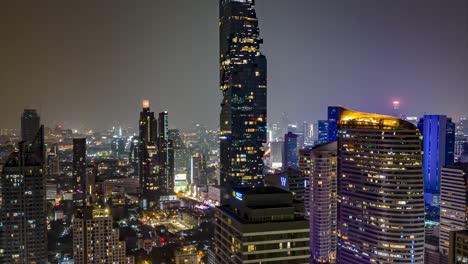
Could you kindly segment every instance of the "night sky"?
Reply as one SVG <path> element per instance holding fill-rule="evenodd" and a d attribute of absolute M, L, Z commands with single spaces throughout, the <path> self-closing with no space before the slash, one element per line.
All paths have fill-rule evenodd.
<path fill-rule="evenodd" d="M 126 0 L 34 1 L 11 0 L 2 2 L 0 9 L 0 128 L 18 128 L 22 108 L 38 108 L 45 124 L 51 126 L 60 123 L 70 128 L 104 129 L 113 125 L 136 126 L 142 98 L 150 99 L 152 111 L 169 110 L 171 127 L 189 128 L 194 121 L 214 128 L 218 125 L 221 94 L 219 89 L 218 50 L 218 0 L 148 0 L 130 1 Z M 389 113 L 393 99 L 400 99 L 402 112 L 412 115 L 428 113 L 444 113 L 457 119 L 461 114 L 468 113 L 468 1 L 462 0 L 340 0 L 257 0 L 257 13 L 264 42 L 262 49 L 268 60 L 268 93 L 269 121 L 277 121 L 284 110 L 295 121 L 315 121 L 326 117 L 326 106 L 338 104 L 361 111 Z"/>

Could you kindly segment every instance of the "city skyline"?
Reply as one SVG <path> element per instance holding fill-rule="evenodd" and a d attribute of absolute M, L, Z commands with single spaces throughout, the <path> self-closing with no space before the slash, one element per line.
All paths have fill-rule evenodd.
<path fill-rule="evenodd" d="M 220 101 L 217 52 L 218 46 L 217 26 L 218 14 L 217 1 L 190 2 L 182 1 L 161 2 L 147 1 L 138 4 L 121 1 L 113 2 L 111 9 L 105 0 L 88 9 L 86 3 L 61 4 L 41 3 L 41 8 L 33 4 L 26 6 L 16 3 L 9 3 L 2 9 L 0 30 L 7 40 L 0 45 L 0 54 L 4 59 L 1 69 L 0 87 L 5 103 L 0 105 L 0 111 L 8 114 L 0 122 L 1 128 L 18 128 L 18 115 L 26 108 L 36 108 L 45 125 L 52 126 L 58 123 L 76 129 L 105 129 L 117 124 L 137 127 L 134 117 L 138 110 L 142 99 L 150 99 L 154 109 L 171 113 L 170 127 L 189 128 L 193 122 L 216 128 Z M 457 122 L 460 115 L 467 113 L 468 88 L 464 87 L 467 57 L 468 3 L 459 1 L 444 3 L 436 1 L 424 1 L 424 9 L 420 5 L 423 1 L 381 1 L 377 4 L 366 0 L 359 5 L 334 1 L 297 1 L 288 5 L 276 0 L 256 0 L 256 7 L 262 30 L 261 37 L 266 40 L 262 50 L 269 59 L 269 124 L 279 120 L 281 112 L 288 112 L 293 121 L 315 121 L 326 117 L 325 106 L 339 105 L 370 112 L 391 113 L 393 99 L 401 100 L 400 112 L 420 116 L 425 113 L 445 114 Z M 179 18 L 171 23 L 163 23 L 173 15 Z M 289 23 L 282 23 L 278 16 L 286 17 Z M 291 92 L 303 96 L 290 96 Z"/>

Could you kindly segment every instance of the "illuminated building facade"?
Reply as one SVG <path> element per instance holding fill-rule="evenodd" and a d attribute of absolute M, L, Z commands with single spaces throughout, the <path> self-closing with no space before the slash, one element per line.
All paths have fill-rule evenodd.
<path fill-rule="evenodd" d="M 309 149 L 302 149 L 300 150 L 299 151 L 299 161 L 298 168 L 304 176 L 304 181 L 305 179 L 304 186 L 305 190 L 304 191 L 304 214 L 306 219 L 309 220 L 310 214 L 310 187 L 309 187 L 311 180 L 311 150 Z"/>
<path fill-rule="evenodd" d="M 422 169 L 422 156 L 421 135 L 418 129 L 411 123 L 394 117 L 359 112 L 343 109 L 339 122 L 337 195 L 338 199 L 337 217 L 338 221 L 338 233 L 337 262 L 350 264 L 357 263 L 424 263 L 424 187 Z"/>
<path fill-rule="evenodd" d="M 305 175 L 301 171 L 289 168 L 287 170 L 280 173 L 270 174 L 265 174 L 265 185 L 274 187 L 285 190 L 291 192 L 295 201 L 304 202 L 305 180 Z"/>
<path fill-rule="evenodd" d="M 156 144 L 157 134 L 157 122 L 154 115 L 154 112 L 150 111 L 150 107 L 149 100 L 143 100 L 142 105 L 142 111 L 140 112 L 139 127 L 139 135 L 142 140 L 148 145 L 154 145 Z"/>
<path fill-rule="evenodd" d="M 327 120 L 319 120 L 318 123 L 318 134 L 317 143 L 320 144 L 326 143 L 328 142 L 329 124 Z"/>
<path fill-rule="evenodd" d="M 35 138 L 36 134 L 40 127 L 40 118 L 36 110 L 34 109 L 25 109 L 21 117 L 21 139 L 27 143 L 31 143 Z"/>
<path fill-rule="evenodd" d="M 126 245 L 124 241 L 119 241 L 119 229 L 113 227 L 113 220 L 111 215 L 109 209 L 94 209 L 90 207 L 86 207 L 81 210 L 77 211 L 73 219 L 73 253 L 74 263 L 81 263 L 85 264 L 90 263 L 109 263 L 130 264 L 134 263 L 133 258 L 126 257 Z"/>
<path fill-rule="evenodd" d="M 223 94 L 220 117 L 220 169 L 221 185 L 228 186 L 245 185 L 263 185 L 263 163 L 264 149 L 263 145 L 267 140 L 267 133 L 266 129 L 267 119 L 267 63 L 266 58 L 259 50 L 262 40 L 259 35 L 258 21 L 254 7 L 254 0 L 220 0 L 220 17 L 219 21 L 220 37 L 220 87 Z"/>
<path fill-rule="evenodd" d="M 333 142 L 338 140 L 338 122 L 340 119 L 342 107 L 336 106 L 329 106 L 328 109 L 328 141 L 326 142 Z"/>
<path fill-rule="evenodd" d="M 175 264 L 197 264 L 199 263 L 198 258 L 198 254 L 197 250 L 195 246 L 184 246 L 181 248 L 176 250 L 174 255 L 175 259 Z"/>
<path fill-rule="evenodd" d="M 456 164 L 442 168 L 441 173 L 441 190 L 440 213 L 440 229 L 439 233 L 440 237 L 439 242 L 439 247 L 442 254 L 447 255 L 449 254 L 449 232 L 452 231 L 468 229 L 468 163 L 458 163 Z"/>
<path fill-rule="evenodd" d="M 215 215 L 215 235 L 214 239 L 215 257 L 214 263 L 219 264 L 276 263 L 300 264 L 309 263 L 310 254 L 309 247 L 309 225 L 308 221 L 296 215 L 292 193 L 272 187 L 257 187 L 255 188 L 233 188 L 233 195 L 230 199 L 229 203 L 216 208 Z"/>
<path fill-rule="evenodd" d="M 449 259 L 448 263 L 451 264 L 459 264 L 468 263 L 468 230 L 464 229 L 466 230 L 462 230 L 450 231 L 450 240 Z"/>
<path fill-rule="evenodd" d="M 418 127 L 422 134 L 423 138 L 423 148 L 424 152 L 423 157 L 423 171 L 425 183 L 425 202 L 428 214 L 425 216 L 429 220 L 439 222 L 440 202 L 440 184 L 441 170 L 443 166 L 454 164 L 455 140 L 455 125 L 451 120 L 444 115 L 425 115 L 418 124 Z"/>
<path fill-rule="evenodd" d="M 0 263 L 47 263 L 47 238 L 46 215 L 45 158 L 43 127 L 41 125 L 34 140 L 27 143 L 21 142 L 19 147 L 19 151 L 10 154 L 3 168 L 0 181 L 0 251 Z"/>
<path fill-rule="evenodd" d="M 174 149 L 172 140 L 169 139 L 169 135 L 168 112 L 166 111 L 159 113 L 158 124 L 158 149 L 159 171 L 159 188 L 162 193 L 173 193 L 174 189 Z"/>
<path fill-rule="evenodd" d="M 296 169 L 298 169 L 298 147 L 297 143 L 298 135 L 291 132 L 288 132 L 285 136 L 284 141 L 283 162 L 283 171 L 285 171 L 289 168 Z"/>
<path fill-rule="evenodd" d="M 311 263 L 336 263 L 337 241 L 337 141 L 316 146 L 310 151 L 311 165 L 310 185 L 308 187 L 310 195 L 308 203 L 310 204 L 310 214 L 309 218 L 310 226 L 310 239 Z"/>

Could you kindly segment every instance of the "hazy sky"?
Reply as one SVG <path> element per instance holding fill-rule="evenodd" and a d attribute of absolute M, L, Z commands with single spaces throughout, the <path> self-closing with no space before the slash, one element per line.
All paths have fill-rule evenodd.
<path fill-rule="evenodd" d="M 0 10 L 0 128 L 18 128 L 20 115 L 23 108 L 38 108 L 44 122 L 49 125 L 60 123 L 73 128 L 107 128 L 115 124 L 136 126 L 142 98 L 151 99 L 151 107 L 155 112 L 169 110 L 171 126 L 186 128 L 193 122 L 199 122 L 215 128 L 218 124 L 221 93 L 219 89 L 218 52 L 218 0 L 82 0 L 78 1 L 46 0 L 37 1 L 3 0 Z M 444 113 L 457 118 L 463 113 L 468 113 L 468 0 L 257 0 L 257 13 L 264 42 L 262 49 L 268 60 L 268 93 L 269 121 L 278 120 L 281 112 L 288 112 L 291 118 L 298 121 L 323 119 L 326 114 L 326 106 L 338 104 L 358 110 L 387 113 L 393 99 L 401 99 L 402 111 L 412 115 L 429 113 Z"/>

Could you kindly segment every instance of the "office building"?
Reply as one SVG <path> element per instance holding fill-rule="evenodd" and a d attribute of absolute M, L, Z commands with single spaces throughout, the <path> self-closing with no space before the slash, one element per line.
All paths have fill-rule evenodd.
<path fill-rule="evenodd" d="M 304 176 L 304 210 L 304 214 L 306 219 L 309 220 L 310 212 L 310 193 L 311 171 L 311 149 L 302 149 L 300 150 L 299 151 L 299 161 L 298 168 Z"/>
<path fill-rule="evenodd" d="M 216 258 L 215 263 L 220 264 L 265 263 L 286 263 L 291 264 L 302 263 L 309 263 L 310 254 L 309 247 L 309 223 L 304 219 L 296 216 L 293 204 L 293 195 L 289 192 L 271 187 L 257 187 L 255 188 L 232 188 L 233 192 L 228 204 L 216 208 L 215 215 L 215 237 L 214 242 Z"/>
<path fill-rule="evenodd" d="M 270 157 L 271 167 L 273 170 L 276 169 L 282 169 L 283 165 L 284 142 L 282 141 L 272 141 L 274 142 L 270 142 Z"/>
<path fill-rule="evenodd" d="M 440 234 L 439 245 L 441 253 L 448 256 L 449 250 L 449 232 L 452 231 L 468 229 L 468 163 L 458 163 L 456 164 L 442 168 L 441 173 L 441 188 L 440 211 Z"/>
<path fill-rule="evenodd" d="M 449 259 L 448 263 L 451 264 L 461 264 L 468 263 L 468 230 L 459 230 L 455 231 L 450 231 L 449 237 L 450 239 L 450 243 L 449 241 L 450 246 L 449 251 Z"/>
<path fill-rule="evenodd" d="M 168 194 L 174 192 L 174 152 L 173 141 L 169 139 L 168 111 L 164 111 L 159 113 L 158 124 L 158 143 L 159 177 L 159 189 L 161 193 Z"/>
<path fill-rule="evenodd" d="M 308 187 L 310 195 L 308 199 L 309 206 L 310 238 L 311 263 L 336 263 L 337 241 L 337 147 L 337 141 L 316 146 L 310 151 L 311 167 L 310 183 Z"/>
<path fill-rule="evenodd" d="M 338 159 L 338 173 L 337 186 L 338 204 L 337 213 L 339 234 L 337 252 L 337 263 L 423 263 L 424 255 L 424 187 L 422 169 L 422 160 L 421 135 L 418 129 L 411 123 L 394 117 L 353 111 L 343 108 L 339 122 Z"/>
<path fill-rule="evenodd" d="M 157 134 L 157 122 L 155 118 L 154 112 L 150 111 L 150 105 L 149 100 L 143 100 L 142 103 L 142 111 L 140 112 L 139 127 L 139 135 L 142 140 L 148 145 L 154 145 L 156 144 Z"/>
<path fill-rule="evenodd" d="M 22 141 L 24 141 L 28 144 L 32 143 L 35 138 L 36 134 L 40 127 L 40 118 L 36 110 L 34 109 L 25 109 L 21 117 L 21 137 Z"/>
<path fill-rule="evenodd" d="M 221 104 L 220 123 L 220 171 L 221 185 L 228 186 L 245 185 L 263 185 L 263 163 L 264 149 L 263 145 L 267 140 L 266 124 L 267 120 L 267 62 L 265 56 L 260 53 L 260 44 L 264 42 L 260 37 L 258 22 L 254 6 L 254 0 L 237 1 L 233 0 L 220 0 L 220 16 L 219 21 L 220 43 L 220 86 L 223 96 Z"/>
<path fill-rule="evenodd" d="M 189 169 L 189 165 L 190 157 L 187 149 L 182 138 L 180 131 L 177 129 L 169 129 L 169 140 L 173 141 L 174 157 L 174 171 L 177 173 L 186 173 Z"/>
<path fill-rule="evenodd" d="M 191 158 L 191 165 L 190 182 L 192 185 L 199 186 L 204 184 L 208 184 L 206 182 L 206 177 L 203 177 L 202 175 L 203 163 L 203 159 L 201 154 L 199 153 L 194 153 Z"/>
<path fill-rule="evenodd" d="M 265 185 L 270 186 L 288 191 L 292 193 L 294 200 L 302 202 L 304 201 L 305 183 L 305 175 L 301 171 L 290 168 L 286 169 L 288 170 L 279 173 L 269 174 L 265 174 Z"/>
<path fill-rule="evenodd" d="M 427 220 L 439 222 L 440 204 L 440 175 L 442 167 L 444 166 L 453 164 L 454 160 L 455 142 L 455 126 L 451 119 L 446 117 L 445 115 L 425 115 L 418 124 L 418 127 L 423 137 L 423 166 L 425 193 L 426 216 Z"/>
<path fill-rule="evenodd" d="M 327 120 L 319 120 L 318 123 L 318 133 L 317 144 L 321 144 L 329 142 L 328 141 L 329 125 Z"/>
<path fill-rule="evenodd" d="M 340 120 L 341 112 L 342 108 L 338 106 L 329 106 L 328 109 L 328 126 L 328 130 L 327 135 L 328 133 L 328 138 L 327 142 L 333 142 L 338 140 L 338 121 Z M 326 142 L 322 142 L 320 143 L 324 143 Z"/>
<path fill-rule="evenodd" d="M 130 264 L 134 263 L 133 258 L 126 256 L 126 246 L 125 241 L 119 241 L 119 229 L 113 227 L 113 220 L 109 209 L 93 208 L 89 207 L 85 207 L 82 209 L 77 211 L 73 219 L 73 255 L 74 263 L 86 264 L 97 263 L 107 263 Z"/>
<path fill-rule="evenodd" d="M 284 139 L 283 164 L 283 171 L 285 171 L 289 168 L 291 168 L 297 170 L 298 168 L 298 148 L 297 141 L 298 137 L 297 135 L 291 132 L 286 133 Z"/>
<path fill-rule="evenodd" d="M 46 214 L 46 193 L 45 168 L 44 129 L 42 125 L 37 132 L 35 139 L 28 143 L 22 141 L 19 145 L 19 151 L 10 154 L 4 165 L 1 175 L 0 184 L 0 222 L 0 263 L 47 263 L 47 237 Z"/>

